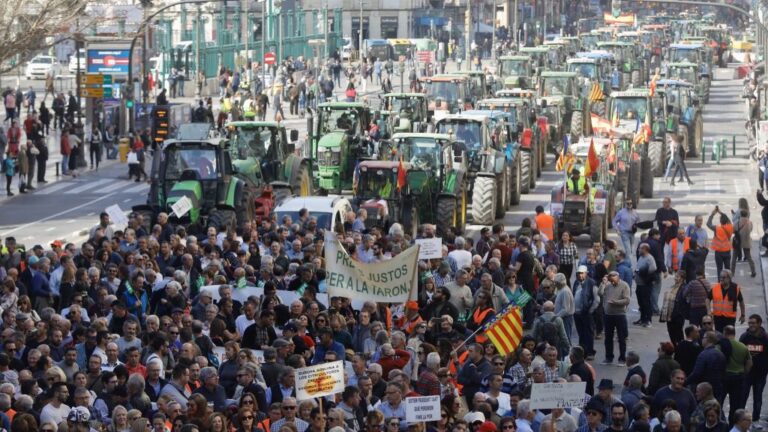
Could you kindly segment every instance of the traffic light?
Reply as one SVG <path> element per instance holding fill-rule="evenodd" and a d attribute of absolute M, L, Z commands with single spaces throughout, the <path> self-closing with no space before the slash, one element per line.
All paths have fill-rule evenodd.
<path fill-rule="evenodd" d="M 123 91 L 124 96 L 125 100 L 125 105 L 127 109 L 130 109 L 134 107 L 134 92 L 133 85 L 129 83 L 130 84 L 125 84 Z"/>

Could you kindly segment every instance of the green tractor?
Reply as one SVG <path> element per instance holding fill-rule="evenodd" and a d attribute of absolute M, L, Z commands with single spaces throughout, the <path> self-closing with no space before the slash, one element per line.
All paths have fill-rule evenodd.
<path fill-rule="evenodd" d="M 701 69 L 697 64 L 686 62 L 681 63 L 669 63 L 667 66 L 665 77 L 669 79 L 676 80 L 685 81 L 693 85 L 694 91 L 697 97 L 706 103 L 709 102 L 710 87 L 709 86 L 709 76 L 701 73 Z"/>
<path fill-rule="evenodd" d="M 383 96 L 383 102 L 381 114 L 386 117 L 387 128 L 391 133 L 406 132 L 425 132 L 430 120 L 428 113 L 426 96 L 422 93 L 388 93 Z"/>
<path fill-rule="evenodd" d="M 689 148 L 688 156 L 695 157 L 702 151 L 703 139 L 703 117 L 700 107 L 700 100 L 695 93 L 693 85 L 685 81 L 664 79 L 658 81 L 655 99 L 660 107 L 664 109 L 666 119 L 665 123 L 667 133 L 678 133 Z"/>
<path fill-rule="evenodd" d="M 642 170 L 643 174 L 642 195 L 651 198 L 653 194 L 653 176 L 659 177 L 663 175 L 666 168 L 669 155 L 667 145 L 664 112 L 656 109 L 649 89 L 634 89 L 621 92 L 614 92 L 610 100 L 609 110 L 613 127 L 621 132 L 635 136 L 642 135 L 642 140 L 639 136 L 637 141 L 642 150 L 638 152 L 642 157 Z"/>
<path fill-rule="evenodd" d="M 242 175 L 232 162 L 232 150 L 227 139 L 210 139 L 206 140 L 165 140 L 160 151 L 162 156 L 153 158 L 151 173 L 151 183 L 146 205 L 133 206 L 133 211 L 143 215 L 145 224 L 149 229 L 155 223 L 158 213 L 168 213 L 173 223 L 186 225 L 191 233 L 199 234 L 204 232 L 204 228 L 210 226 L 217 228 L 234 228 L 255 219 L 256 211 L 256 199 L 259 187 L 246 176 Z M 182 200 L 188 200 L 191 208 L 182 214 L 176 214 L 171 208 Z M 250 159 L 249 164 L 257 170 L 258 164 L 255 159 Z"/>
<path fill-rule="evenodd" d="M 643 85 L 644 77 L 648 77 L 648 71 L 645 64 L 645 59 L 641 57 L 637 51 L 638 49 L 633 43 L 616 41 L 604 41 L 597 44 L 599 50 L 604 50 L 612 53 L 616 60 L 619 70 L 622 74 L 622 88 L 627 88 L 630 84 L 633 88 L 637 88 Z"/>
<path fill-rule="evenodd" d="M 563 115 L 562 119 L 564 124 L 569 126 L 569 131 L 572 140 L 577 140 L 582 136 L 591 135 L 591 119 L 588 98 L 583 97 L 579 91 L 578 76 L 577 72 L 558 72 L 546 71 L 541 74 L 537 98 L 537 104 L 540 110 L 553 105 L 561 107 Z"/>
<path fill-rule="evenodd" d="M 527 89 L 532 89 L 535 84 L 535 69 L 532 64 L 533 62 L 531 56 L 515 55 L 513 56 L 501 56 L 498 61 L 497 70 L 497 74 L 503 82 L 503 87 L 506 89 L 518 88 Z"/>
<path fill-rule="evenodd" d="M 509 125 L 504 125 L 497 131 L 494 127 L 496 122 L 488 116 L 480 115 L 465 115 L 449 115 L 439 120 L 436 125 L 436 132 L 449 135 L 466 146 L 468 173 L 472 206 L 471 211 L 474 224 L 491 225 L 495 219 L 503 217 L 514 198 L 514 192 L 521 186 L 520 173 L 520 158 L 516 153 L 518 147 L 511 145 L 512 132 Z"/>
<path fill-rule="evenodd" d="M 466 156 L 463 143 L 456 142 L 449 135 L 420 133 L 397 133 L 392 139 L 394 145 L 393 160 L 388 162 L 364 161 L 360 163 L 358 186 L 355 192 L 355 202 L 361 207 L 369 209 L 368 215 L 380 213 L 377 198 L 386 200 L 391 220 L 402 223 L 408 233 L 414 232 L 420 223 L 434 223 L 440 235 L 445 235 L 452 226 L 463 232 L 466 224 L 467 206 L 469 186 L 467 175 Z M 406 184 L 398 190 L 397 186 L 397 171 L 401 158 L 404 162 Z M 390 183 L 393 176 L 396 183 Z"/>
<path fill-rule="evenodd" d="M 581 93 L 582 98 L 591 102 L 591 112 L 604 117 L 606 106 L 606 97 L 610 95 L 611 89 L 611 66 L 610 61 L 604 59 L 603 55 L 597 53 L 590 57 L 591 53 L 579 53 L 583 55 L 575 58 L 567 59 L 567 70 L 578 74 Z M 606 53 L 605 56 L 611 56 Z"/>
<path fill-rule="evenodd" d="M 357 162 L 371 157 L 373 153 L 366 140 L 366 132 L 371 121 L 371 115 L 366 104 L 355 102 L 330 102 L 318 105 L 316 113 L 317 117 L 311 139 L 312 143 L 311 157 L 315 160 L 317 165 L 316 182 L 317 187 L 339 194 L 344 190 L 352 190 L 354 172 Z"/>

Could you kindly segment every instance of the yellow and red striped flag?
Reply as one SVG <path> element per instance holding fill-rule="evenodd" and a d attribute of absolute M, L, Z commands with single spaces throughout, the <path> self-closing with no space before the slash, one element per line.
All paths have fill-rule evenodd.
<path fill-rule="evenodd" d="M 605 95 L 601 87 L 598 83 L 593 83 L 591 90 L 590 89 L 589 99 L 591 102 L 600 101 L 604 99 Z"/>
<path fill-rule="evenodd" d="M 523 335 L 523 324 L 521 311 L 519 307 L 512 307 L 506 311 L 503 315 L 494 320 L 486 330 L 486 334 L 502 356 L 506 356 L 513 352 L 519 344 Z"/>

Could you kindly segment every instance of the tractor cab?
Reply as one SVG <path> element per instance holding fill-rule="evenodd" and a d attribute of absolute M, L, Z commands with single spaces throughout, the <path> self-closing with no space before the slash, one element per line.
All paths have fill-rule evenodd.
<path fill-rule="evenodd" d="M 374 149 L 370 148 L 366 139 L 367 131 L 371 121 L 371 115 L 366 105 L 362 103 L 338 102 L 319 104 L 317 111 L 318 117 L 313 142 L 312 155 L 318 166 L 318 186 L 327 190 L 339 193 L 343 190 L 351 189 L 355 164 L 360 160 L 372 157 Z"/>
<path fill-rule="evenodd" d="M 470 93 L 473 103 L 480 99 L 484 98 L 488 94 L 492 94 L 493 88 L 492 90 L 493 84 L 492 80 L 489 80 L 485 72 L 481 71 L 458 71 L 453 74 L 460 76 L 465 76 L 469 78 L 469 85 Z"/>
<path fill-rule="evenodd" d="M 427 112 L 427 100 L 425 95 L 421 93 L 390 93 L 383 96 L 385 110 L 389 113 L 389 117 L 391 125 L 389 129 L 395 133 L 400 132 L 404 132 L 419 131 L 425 128 L 429 120 Z M 398 120 L 396 125 L 394 121 L 396 116 Z"/>
<path fill-rule="evenodd" d="M 503 85 L 505 89 L 514 88 L 519 88 L 528 89 L 533 87 L 534 82 L 535 71 L 533 70 L 531 57 L 527 56 L 515 55 L 517 56 L 500 56 L 497 67 L 497 73 L 503 81 Z"/>
<path fill-rule="evenodd" d="M 473 102 L 472 93 L 470 89 L 470 79 L 466 76 L 445 74 L 422 78 L 422 82 L 428 102 L 428 115 L 432 116 L 441 117 L 450 114 L 454 114 L 472 107 Z"/>

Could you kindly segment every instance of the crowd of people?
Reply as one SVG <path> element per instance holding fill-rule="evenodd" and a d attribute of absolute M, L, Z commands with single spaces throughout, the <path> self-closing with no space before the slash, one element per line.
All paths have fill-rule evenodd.
<path fill-rule="evenodd" d="M 232 229 L 209 229 L 204 238 L 194 238 L 161 213 L 153 225 L 133 213 L 126 228 L 117 231 L 104 213 L 83 245 L 59 242 L 27 249 L 8 236 L 0 253 L 1 296 L 0 426 L 10 431 L 211 431 L 444 431 L 601 432 L 607 428 L 618 431 L 746 432 L 759 417 L 768 366 L 768 340 L 760 315 L 745 316 L 744 294 L 732 275 L 737 253 L 749 257 L 748 243 L 736 244 L 739 228 L 749 223 L 748 208 L 733 222 L 716 208 L 705 224 L 701 215 L 686 227 L 666 197 L 647 235 L 636 237 L 639 220 L 629 201 L 614 222 L 624 249 L 611 240 L 595 244 L 582 255 L 568 232 L 555 234 L 552 217 L 541 208 L 514 233 L 499 225 L 483 228 L 477 241 L 454 232 L 444 233 L 443 258 L 419 262 L 418 299 L 399 304 L 367 302 L 355 311 L 349 298 L 327 297 L 323 229 L 303 210 L 297 220 L 263 221 Z M 339 238 L 353 259 L 371 263 L 384 262 L 409 247 L 412 240 L 396 223 L 387 231 L 366 227 L 364 215 L 351 216 Z M 317 399 L 296 400 L 296 371 L 308 365 L 344 360 L 346 387 L 342 393 Z M 650 327 L 654 317 L 666 324 L 670 340 L 659 344 L 657 361 L 641 366 L 638 353 L 627 349 L 629 303 L 633 291 L 641 310 L 637 326 Z M 521 307 L 526 334 L 513 354 L 501 356 L 483 327 L 511 301 Z M 550 382 L 585 382 L 584 405 L 562 409 L 532 409 L 530 397 L 533 385 Z M 428 424 L 407 421 L 404 398 L 418 395 L 440 395 L 442 419 Z M 596 339 L 606 346 L 601 363 L 627 366 L 626 381 L 614 384 L 594 364 Z M 703 264 L 713 254 L 720 277 L 706 278 Z M 435 227 L 425 223 L 419 231 L 420 238 L 436 237 Z M 659 300 L 662 279 L 669 274 L 675 281 Z M 243 298 L 240 293 L 254 286 L 264 293 Z M 739 336 L 735 331 L 736 320 L 750 326 Z M 754 394 L 752 412 L 745 411 L 750 390 Z"/>

